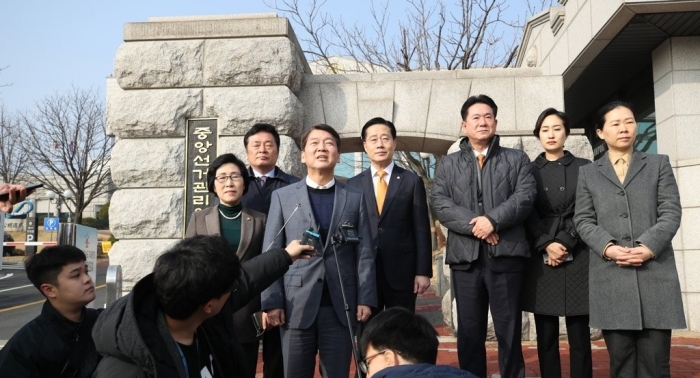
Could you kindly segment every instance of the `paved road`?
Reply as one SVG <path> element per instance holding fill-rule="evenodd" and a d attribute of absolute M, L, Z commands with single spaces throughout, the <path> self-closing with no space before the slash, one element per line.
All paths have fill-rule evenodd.
<path fill-rule="evenodd" d="M 3 268 L 0 272 L 0 347 L 4 346 L 5 342 L 20 328 L 29 321 L 40 314 L 44 298 L 27 278 L 24 270 L 21 264 L 3 264 Z M 105 277 L 108 261 L 100 259 L 97 265 L 97 274 L 95 307 L 103 307 L 105 302 Z"/>

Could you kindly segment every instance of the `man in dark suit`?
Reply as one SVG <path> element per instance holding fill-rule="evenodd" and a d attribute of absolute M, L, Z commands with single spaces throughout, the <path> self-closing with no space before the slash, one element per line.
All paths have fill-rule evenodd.
<path fill-rule="evenodd" d="M 241 201 L 245 209 L 252 209 L 267 215 L 269 211 L 272 192 L 278 189 L 300 181 L 299 178 L 286 173 L 276 165 L 279 155 L 280 137 L 276 129 L 273 125 L 262 123 L 255 123 L 244 136 L 244 145 L 246 149 L 247 159 L 250 165 L 248 172 L 252 182 L 247 191 L 243 196 Z M 263 362 L 263 372 L 264 378 L 284 378 L 284 372 L 282 358 L 280 333 L 278 328 L 267 328 L 262 337 L 263 348 L 262 352 Z M 263 312 L 263 324 L 267 327 L 267 315 Z"/>
<path fill-rule="evenodd" d="M 432 274 L 432 257 L 428 211 L 424 183 L 419 176 L 396 165 L 392 159 L 396 146 L 396 129 L 393 122 L 377 117 L 370 120 L 363 127 L 361 133 L 364 148 L 371 163 L 371 167 L 349 180 L 347 184 L 364 191 L 376 254 L 376 261 L 378 309 L 382 310 L 386 308 L 399 306 L 414 312 L 417 294 L 422 294 L 430 285 Z"/>
<path fill-rule="evenodd" d="M 298 177 L 286 173 L 276 165 L 279 156 L 280 142 L 280 137 L 274 125 L 258 123 L 251 127 L 244 137 L 244 143 L 247 159 L 250 165 L 248 172 L 255 185 L 251 185 L 242 198 L 242 202 L 245 208 L 252 209 L 267 215 L 269 210 L 271 195 L 273 191 L 299 181 Z M 264 378 L 271 378 L 266 374 Z"/>
<path fill-rule="evenodd" d="M 329 378 L 348 378 L 352 349 L 348 328 L 367 320 L 371 312 L 370 307 L 376 307 L 375 258 L 371 245 L 371 234 L 362 192 L 336 181 L 334 177 L 334 169 L 339 160 L 340 137 L 332 127 L 323 124 L 313 126 L 302 135 L 302 161 L 307 167 L 306 179 L 273 192 L 267 223 L 264 244 L 274 247 L 286 245 L 290 240 L 299 239 L 309 230 L 320 235 L 316 244 L 316 255 L 298 264 L 293 264 L 287 274 L 262 293 L 262 306 L 272 326 L 284 325 L 281 329 L 284 366 L 286 378 L 313 378 L 317 351 L 320 356 L 320 369 L 323 376 Z M 360 238 L 359 244 L 340 244 L 335 252 L 330 238 L 338 233 L 340 224 L 350 226 Z M 347 298 L 348 310 L 346 314 L 343 297 Z M 343 295 L 340 278 L 345 290 Z"/>
<path fill-rule="evenodd" d="M 446 249 L 446 263 L 450 265 L 458 316 L 457 344 L 460 367 L 480 377 L 486 377 L 486 342 L 488 313 L 490 307 L 499 348 L 499 364 L 501 377 L 522 378 L 525 374 L 521 343 L 521 295 L 525 263 L 530 253 L 523 222 L 533 209 L 536 193 L 536 185 L 529 159 L 523 151 L 501 147 L 496 132 L 498 108 L 493 100 L 484 94 L 468 98 L 461 108 L 462 130 L 467 136 L 460 143 L 460 151 L 447 155 L 437 167 L 431 196 L 436 216 L 449 231 Z"/>

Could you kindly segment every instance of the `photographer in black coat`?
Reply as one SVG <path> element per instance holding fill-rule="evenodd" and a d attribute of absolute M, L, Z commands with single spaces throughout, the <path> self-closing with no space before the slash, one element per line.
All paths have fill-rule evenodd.
<path fill-rule="evenodd" d="M 235 253 L 225 239 L 219 236 L 196 236 L 180 242 L 157 259 L 153 273 L 140 280 L 130 294 L 109 307 L 99 319 L 93 330 L 93 338 L 98 351 L 103 356 L 94 377 L 234 377 L 243 375 L 242 353 L 233 333 L 232 314 L 284 273 L 293 260 L 312 248 L 293 241 L 285 249 L 277 249 L 247 261 L 241 266 Z"/>

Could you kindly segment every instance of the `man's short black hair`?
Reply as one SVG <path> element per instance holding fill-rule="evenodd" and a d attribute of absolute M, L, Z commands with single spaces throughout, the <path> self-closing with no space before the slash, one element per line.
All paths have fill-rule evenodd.
<path fill-rule="evenodd" d="M 244 188 L 243 195 L 245 195 L 248 189 L 251 180 L 247 169 L 244 162 L 231 153 L 227 153 L 219 156 L 210 163 L 207 172 L 207 179 L 208 191 L 216 195 L 215 188 L 216 171 L 222 166 L 229 163 L 235 164 L 239 169 L 244 181 Z"/>
<path fill-rule="evenodd" d="M 400 307 L 392 307 L 380 313 L 371 320 L 363 332 L 361 339 L 361 349 L 364 353 L 370 345 L 377 350 L 391 350 L 398 354 L 411 363 L 425 363 L 436 364 L 439 342 L 437 333 L 431 324 L 423 317 Z"/>
<path fill-rule="evenodd" d="M 620 100 L 616 100 L 611 102 L 610 102 L 605 105 L 598 111 L 596 119 L 596 124 L 595 126 L 596 130 L 602 130 L 604 126 L 606 119 L 606 114 L 618 107 L 623 107 L 628 109 L 634 114 L 633 104 L 631 103 Z"/>
<path fill-rule="evenodd" d="M 467 114 L 470 107 L 475 104 L 480 103 L 484 104 L 492 108 L 494 118 L 498 117 L 497 116 L 498 108 L 496 104 L 493 99 L 486 95 L 480 94 L 481 95 L 472 96 L 467 99 L 463 105 L 460 112 L 463 122 L 466 118 Z"/>
<path fill-rule="evenodd" d="M 29 257 L 25 258 L 25 270 L 29 280 L 39 291 L 42 284 L 51 284 L 58 287 L 58 276 L 64 267 L 68 264 L 86 261 L 86 257 L 83 251 L 74 246 L 68 245 L 58 245 L 44 248 L 41 252 Z"/>
<path fill-rule="evenodd" d="M 366 137 L 366 129 L 372 126 L 379 124 L 387 126 L 390 130 L 393 139 L 396 139 L 396 130 L 395 126 L 392 122 L 380 117 L 375 117 L 366 122 L 361 131 L 361 139 L 364 141 Z"/>
<path fill-rule="evenodd" d="M 232 290 L 234 284 L 241 274 L 239 261 L 235 251 L 223 237 L 200 235 L 180 241 L 157 259 L 154 269 L 154 283 L 162 311 L 173 319 L 184 320 L 188 318 L 202 305 L 212 299 L 219 298 L 227 292 Z"/>
<path fill-rule="evenodd" d="M 341 141 L 340 137 L 338 133 L 334 128 L 329 125 L 325 124 L 316 124 L 303 132 L 301 136 L 301 146 L 302 150 L 304 149 L 308 140 L 309 134 L 314 130 L 320 130 L 325 131 L 331 134 L 334 139 L 336 143 L 336 147 L 340 150 Z"/>
<path fill-rule="evenodd" d="M 570 133 L 570 120 L 567 114 L 558 110 L 554 108 L 548 108 L 543 111 L 539 116 L 536 122 L 535 127 L 533 131 L 533 135 L 539 139 L 540 137 L 540 131 L 543 123 L 545 119 L 551 115 L 555 115 L 561 119 L 567 137 Z"/>
<path fill-rule="evenodd" d="M 244 147 L 247 148 L 248 144 L 249 137 L 258 133 L 263 132 L 272 134 L 274 139 L 276 143 L 278 150 L 280 146 L 280 138 L 279 134 L 274 126 L 270 124 L 264 123 L 256 123 L 247 131 L 244 137 Z"/>

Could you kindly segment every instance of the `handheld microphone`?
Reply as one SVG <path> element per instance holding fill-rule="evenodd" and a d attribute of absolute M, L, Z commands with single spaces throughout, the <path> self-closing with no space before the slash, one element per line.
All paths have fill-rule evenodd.
<path fill-rule="evenodd" d="M 288 223 L 292 217 L 301 206 L 298 202 L 293 211 L 286 220 L 281 228 L 278 232 L 265 250 L 264 252 L 267 252 L 272 246 L 277 238 L 285 228 Z"/>

